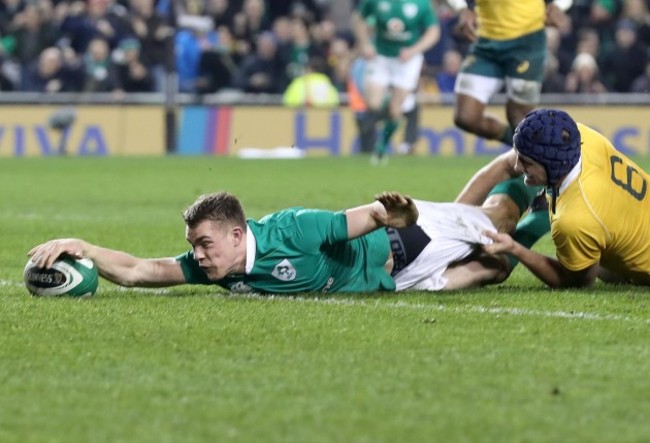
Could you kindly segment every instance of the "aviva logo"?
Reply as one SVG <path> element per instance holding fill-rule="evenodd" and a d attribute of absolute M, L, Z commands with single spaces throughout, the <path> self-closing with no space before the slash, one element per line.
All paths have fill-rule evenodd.
<path fill-rule="evenodd" d="M 528 60 L 525 60 L 518 65 L 516 69 L 517 73 L 522 74 L 528 71 L 530 64 Z"/>

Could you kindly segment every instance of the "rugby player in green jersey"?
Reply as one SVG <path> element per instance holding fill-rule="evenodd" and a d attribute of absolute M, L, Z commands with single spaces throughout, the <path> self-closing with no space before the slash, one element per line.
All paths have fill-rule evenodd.
<path fill-rule="evenodd" d="M 434 45 L 440 37 L 440 29 L 437 16 L 429 0 L 362 0 L 354 16 L 354 28 L 360 53 L 367 61 L 365 77 L 364 98 L 375 121 L 383 121 L 383 127 L 372 158 L 373 163 L 384 162 L 389 142 L 401 120 L 404 101 L 417 87 L 424 58 L 423 53 Z M 383 109 L 389 92 L 388 109 Z"/>
<path fill-rule="evenodd" d="M 490 241 L 483 231 L 511 232 L 532 195 L 520 181 L 513 181 L 505 190 L 521 185 L 524 191 L 510 192 L 516 197 L 507 203 L 492 204 L 490 196 L 483 207 L 452 203 L 438 203 L 415 200 L 397 193 L 383 193 L 372 203 L 343 211 L 299 208 L 291 208 L 271 214 L 259 220 L 246 219 L 242 206 L 236 196 L 223 192 L 201 196 L 183 213 L 190 250 L 175 257 L 146 259 L 92 244 L 80 239 L 55 239 L 34 247 L 28 254 L 36 264 L 48 268 L 62 254 L 93 259 L 102 278 L 123 286 L 157 287 L 184 284 L 216 284 L 232 292 L 248 292 L 285 294 L 307 292 L 370 292 L 414 289 L 435 290 L 466 288 L 503 281 L 510 271 L 505 255 L 490 256 L 480 251 L 480 245 Z"/>

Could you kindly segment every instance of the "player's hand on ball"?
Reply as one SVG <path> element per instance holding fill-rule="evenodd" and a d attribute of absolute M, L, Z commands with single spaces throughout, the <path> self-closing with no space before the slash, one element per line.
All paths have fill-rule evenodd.
<path fill-rule="evenodd" d="M 381 203 L 386 210 L 386 218 L 384 221 L 384 225 L 396 228 L 403 228 L 415 224 L 419 216 L 418 208 L 410 197 L 397 192 L 384 192 L 375 196 L 375 199 Z"/>
<path fill-rule="evenodd" d="M 56 239 L 48 241 L 33 248 L 27 254 L 35 264 L 42 268 L 49 269 L 58 258 L 63 254 L 68 255 L 74 258 L 82 258 L 84 249 L 86 243 L 82 240 L 78 239 Z"/>

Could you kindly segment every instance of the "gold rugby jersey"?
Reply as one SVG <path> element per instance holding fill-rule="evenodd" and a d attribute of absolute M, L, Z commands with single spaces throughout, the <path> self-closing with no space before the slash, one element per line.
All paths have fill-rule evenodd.
<path fill-rule="evenodd" d="M 544 0 L 476 0 L 475 12 L 477 16 L 478 28 L 478 36 L 495 40 L 505 40 L 514 39 L 543 29 L 545 25 L 546 7 Z"/>
<path fill-rule="evenodd" d="M 622 153 L 616 150 L 608 139 L 590 128 L 578 123 L 582 143 L 581 156 L 581 170 L 578 177 L 559 193 L 555 215 L 551 213 L 551 231 L 558 259 L 567 268 L 575 271 L 584 269 L 600 261 L 602 266 L 612 271 L 625 276 L 637 283 L 650 283 L 650 198 L 648 194 L 649 175 Z"/>

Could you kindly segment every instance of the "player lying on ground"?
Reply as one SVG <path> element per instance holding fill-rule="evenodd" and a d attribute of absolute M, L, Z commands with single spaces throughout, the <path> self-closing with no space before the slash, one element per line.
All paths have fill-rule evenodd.
<path fill-rule="evenodd" d="M 157 287 L 184 284 L 216 284 L 234 292 L 285 293 L 314 292 L 370 292 L 413 289 L 434 290 L 466 288 L 501 281 L 507 277 L 510 268 L 505 254 L 489 255 L 481 251 L 480 244 L 491 241 L 481 233 L 487 231 L 511 232 L 519 219 L 521 208 L 512 200 L 493 205 L 489 198 L 483 208 L 455 203 L 437 203 L 413 200 L 398 193 L 382 193 L 373 203 L 338 212 L 315 209 L 291 208 L 271 214 L 258 221 L 246 219 L 240 201 L 231 194 L 220 192 L 199 197 L 183 214 L 186 225 L 186 237 L 193 249 L 176 257 L 145 259 L 76 239 L 56 239 L 36 246 L 27 254 L 42 267 L 50 267 L 61 254 L 93 259 L 102 277 L 121 286 Z"/>

